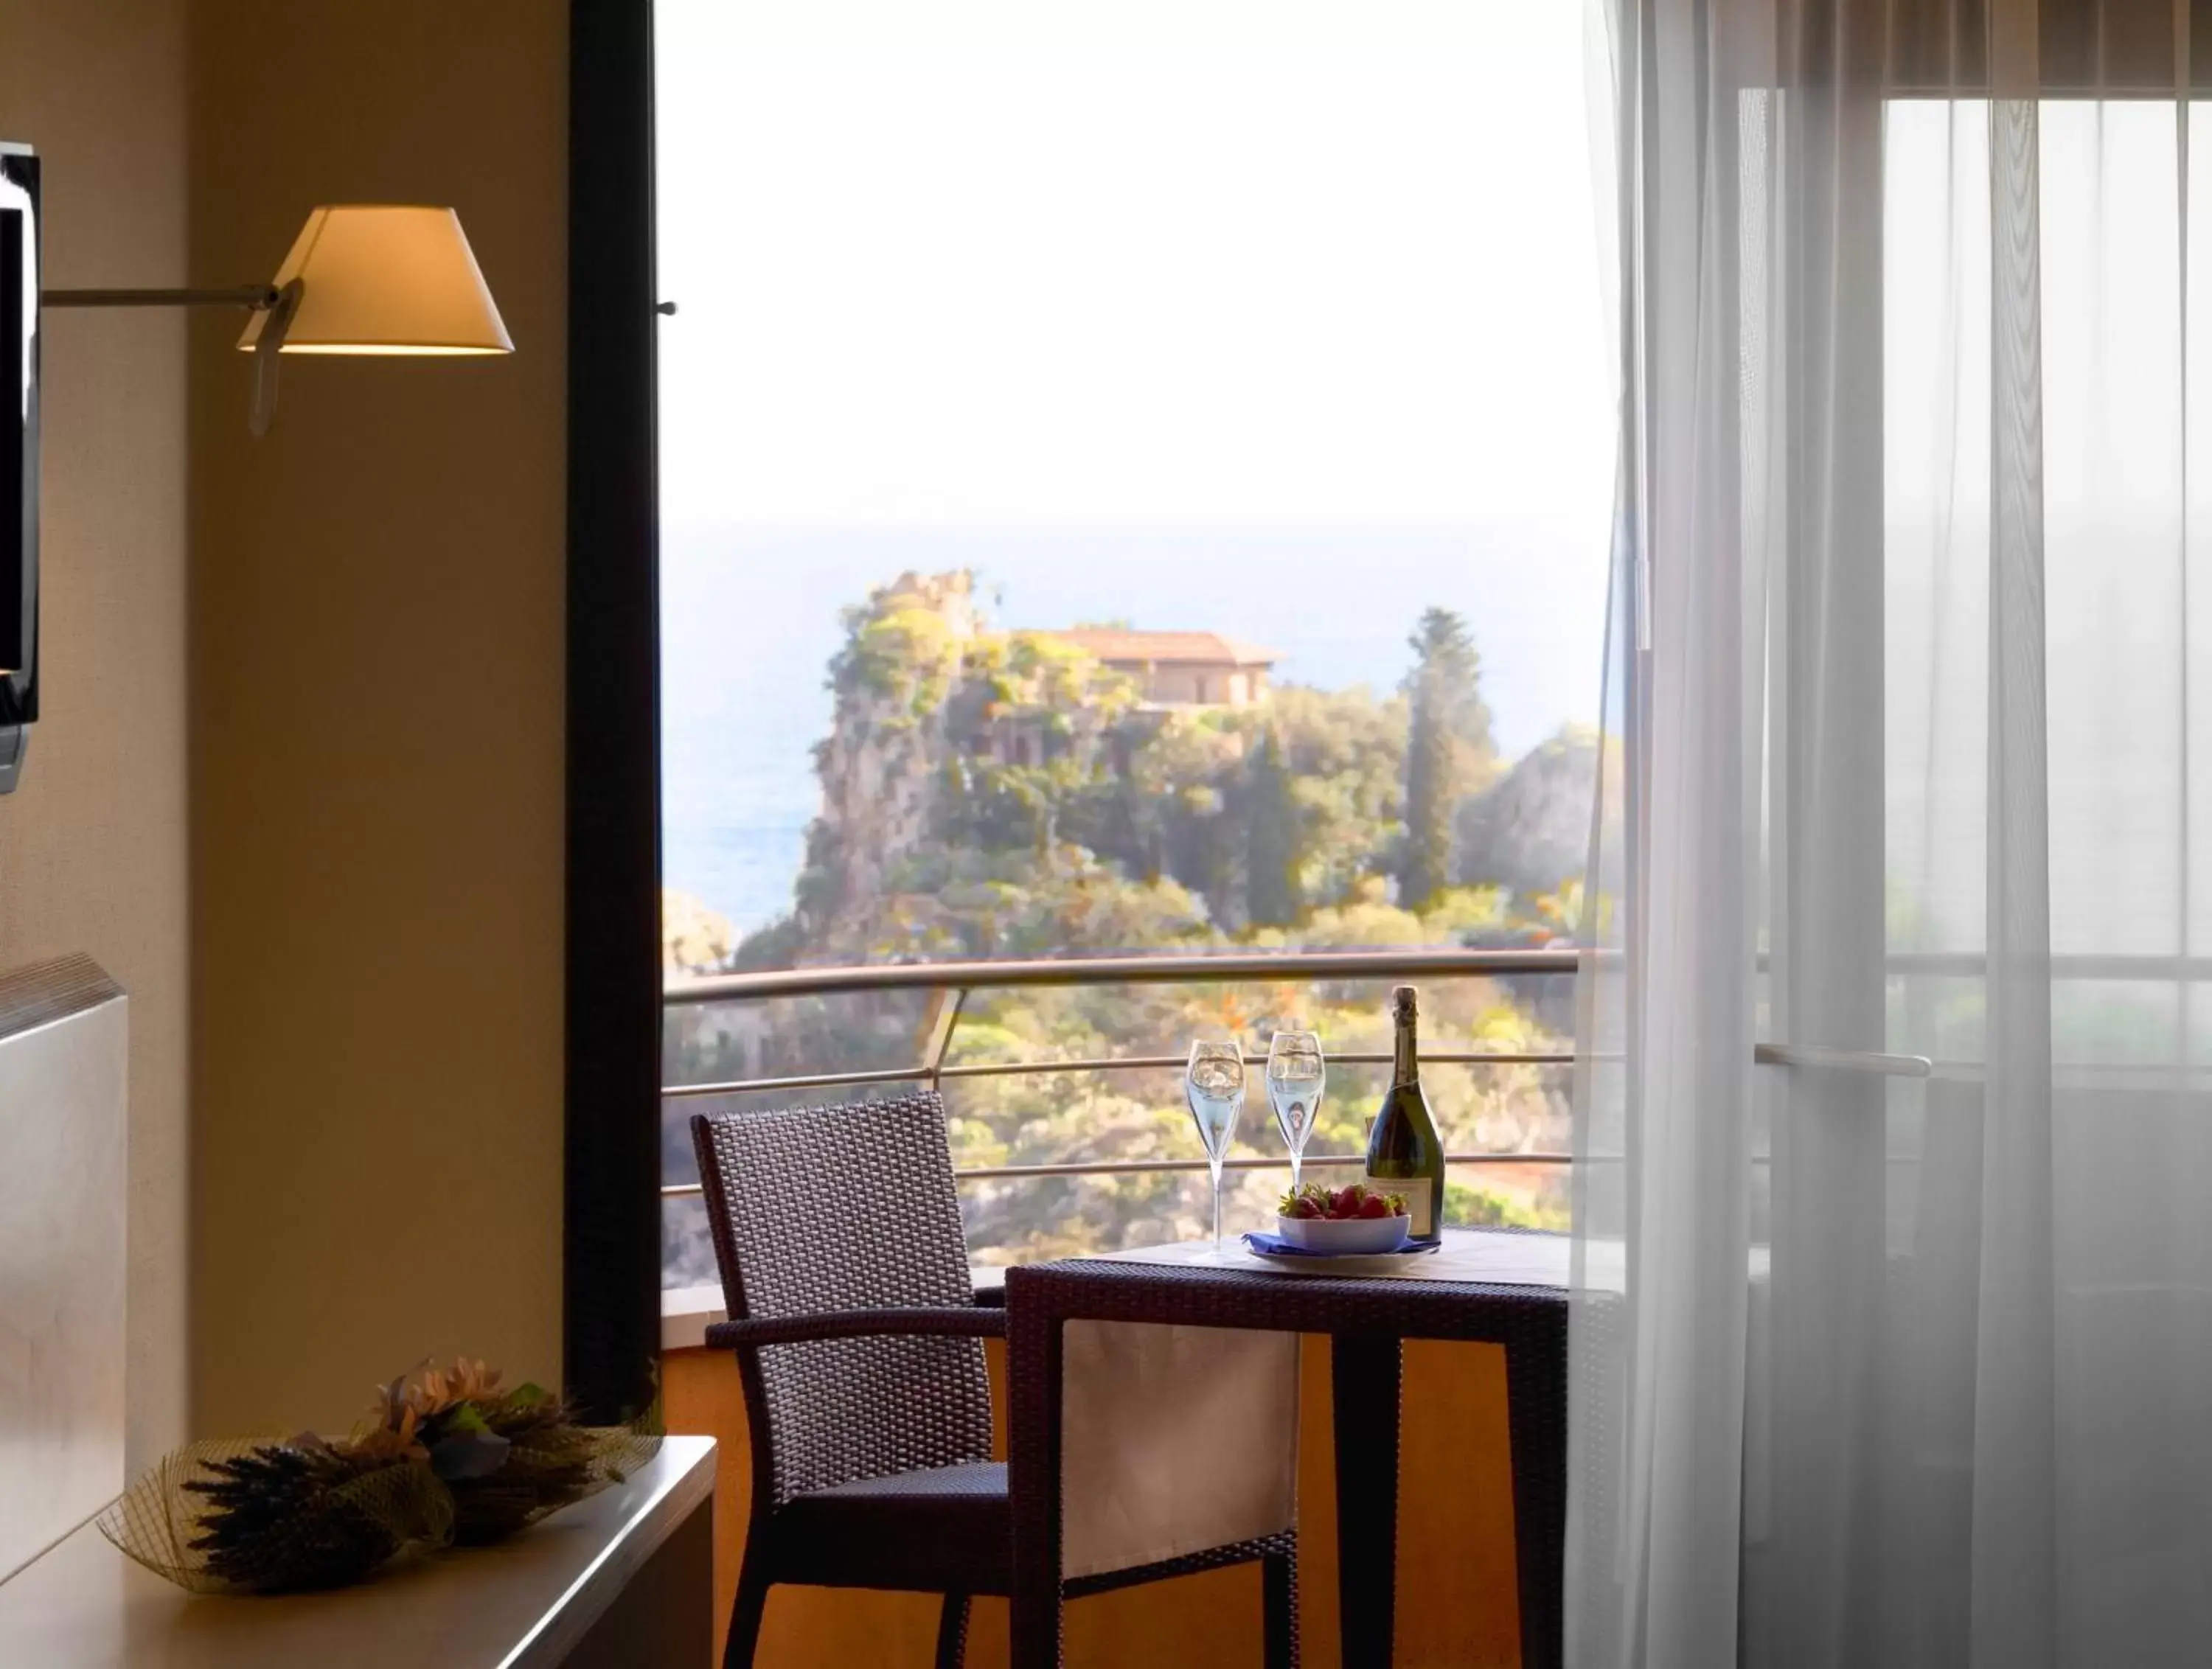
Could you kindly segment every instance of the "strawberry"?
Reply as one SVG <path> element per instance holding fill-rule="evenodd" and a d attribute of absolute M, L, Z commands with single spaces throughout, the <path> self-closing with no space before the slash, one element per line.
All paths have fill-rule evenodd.
<path fill-rule="evenodd" d="M 1314 1200 L 1304 1196 L 1291 1199 L 1279 1215 L 1291 1219 L 1310 1220 L 1321 1216 L 1321 1211 Z"/>
<path fill-rule="evenodd" d="M 1393 1215 L 1384 1197 L 1378 1194 L 1367 1194 L 1358 1213 L 1360 1217 L 1370 1219 L 1381 1219 Z"/>
<path fill-rule="evenodd" d="M 1361 1185 L 1354 1183 L 1339 1191 L 1332 1198 L 1327 1215 L 1333 1220 L 1343 1220 L 1358 1217 L 1364 1197 L 1364 1190 Z"/>

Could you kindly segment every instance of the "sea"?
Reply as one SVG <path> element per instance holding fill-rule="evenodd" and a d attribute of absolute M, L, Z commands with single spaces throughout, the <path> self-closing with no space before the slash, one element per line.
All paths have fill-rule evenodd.
<path fill-rule="evenodd" d="M 667 887 L 700 900 L 744 933 L 787 913 L 818 795 L 811 750 L 832 720 L 826 668 L 845 634 L 840 614 L 902 573 L 971 568 L 994 624 L 1033 629 L 1116 620 L 1142 629 L 1212 630 L 1280 651 L 1274 678 L 1326 689 L 1395 687 L 1413 659 L 1407 641 L 1422 610 L 1437 604 L 1460 611 L 1472 628 L 1501 755 L 1510 760 L 1571 723 L 1592 723 L 1600 709 L 1607 577 L 1604 507 L 1547 518 L 1450 529 L 881 529 L 671 528 L 664 531 L 661 571 L 664 872 Z"/>

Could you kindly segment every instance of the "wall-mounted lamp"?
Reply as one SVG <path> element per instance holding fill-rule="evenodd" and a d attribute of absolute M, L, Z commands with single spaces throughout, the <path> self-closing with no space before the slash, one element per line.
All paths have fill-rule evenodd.
<path fill-rule="evenodd" d="M 455 213 L 449 208 L 386 205 L 333 205 L 314 209 L 270 283 L 231 288 L 41 290 L 39 160 L 28 147 L 0 143 L 0 794 L 15 787 L 37 712 L 39 315 L 42 307 L 234 306 L 250 314 L 237 346 L 255 356 L 251 432 L 264 435 L 275 418 L 279 355 L 298 354 L 450 357 L 508 355 L 514 348 Z"/>
<path fill-rule="evenodd" d="M 283 354 L 420 356 L 481 356 L 512 353 L 513 345 L 456 215 L 451 208 L 386 205 L 319 206 L 312 212 L 270 283 L 227 289 L 48 290 L 40 296 L 44 306 L 231 306 L 246 308 L 251 315 L 237 346 L 256 355 L 255 390 L 250 427 L 258 437 L 273 423 L 276 397 L 276 355 Z"/>

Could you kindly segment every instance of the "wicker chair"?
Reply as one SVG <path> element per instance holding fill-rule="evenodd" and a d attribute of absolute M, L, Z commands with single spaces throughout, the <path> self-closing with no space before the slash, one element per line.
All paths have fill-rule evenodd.
<path fill-rule="evenodd" d="M 1006 1465 L 993 1461 L 989 1391 L 981 1338 L 1004 1335 L 1005 1311 L 977 1306 L 973 1293 L 939 1096 L 922 1091 L 888 1102 L 694 1116 L 691 1130 L 730 1320 L 708 1328 L 707 1344 L 737 1352 L 752 1443 L 752 1508 L 725 1657 L 726 1669 L 750 1665 L 769 1589 L 776 1583 L 932 1592 L 945 1595 L 936 1654 L 940 1669 L 960 1663 L 971 1594 L 1007 1595 L 1012 1587 L 1012 1533 Z M 1295 1533 L 1289 1532 L 1064 1584 L 1068 1598 L 1236 1563 L 1261 1560 L 1268 1669 L 1292 1669 L 1297 1660 Z"/>

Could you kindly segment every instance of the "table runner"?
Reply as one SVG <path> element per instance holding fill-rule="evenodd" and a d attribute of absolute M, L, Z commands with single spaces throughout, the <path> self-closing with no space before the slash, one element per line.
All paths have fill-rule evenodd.
<path fill-rule="evenodd" d="M 1296 1524 L 1298 1342 L 1295 1334 L 1077 1320 L 1063 1334 L 1062 1572 L 1069 1579 L 1144 1565 L 1285 1531 Z"/>
<path fill-rule="evenodd" d="M 1295 1334 L 1085 1320 L 1070 1323 L 1063 1336 L 1062 1572 L 1069 1579 L 1158 1562 L 1283 1531 L 1296 1525 L 1298 1345 Z M 1211 1242 L 1194 1242 L 1104 1254 L 1110 1260 L 1189 1263 L 1210 1254 Z"/>

